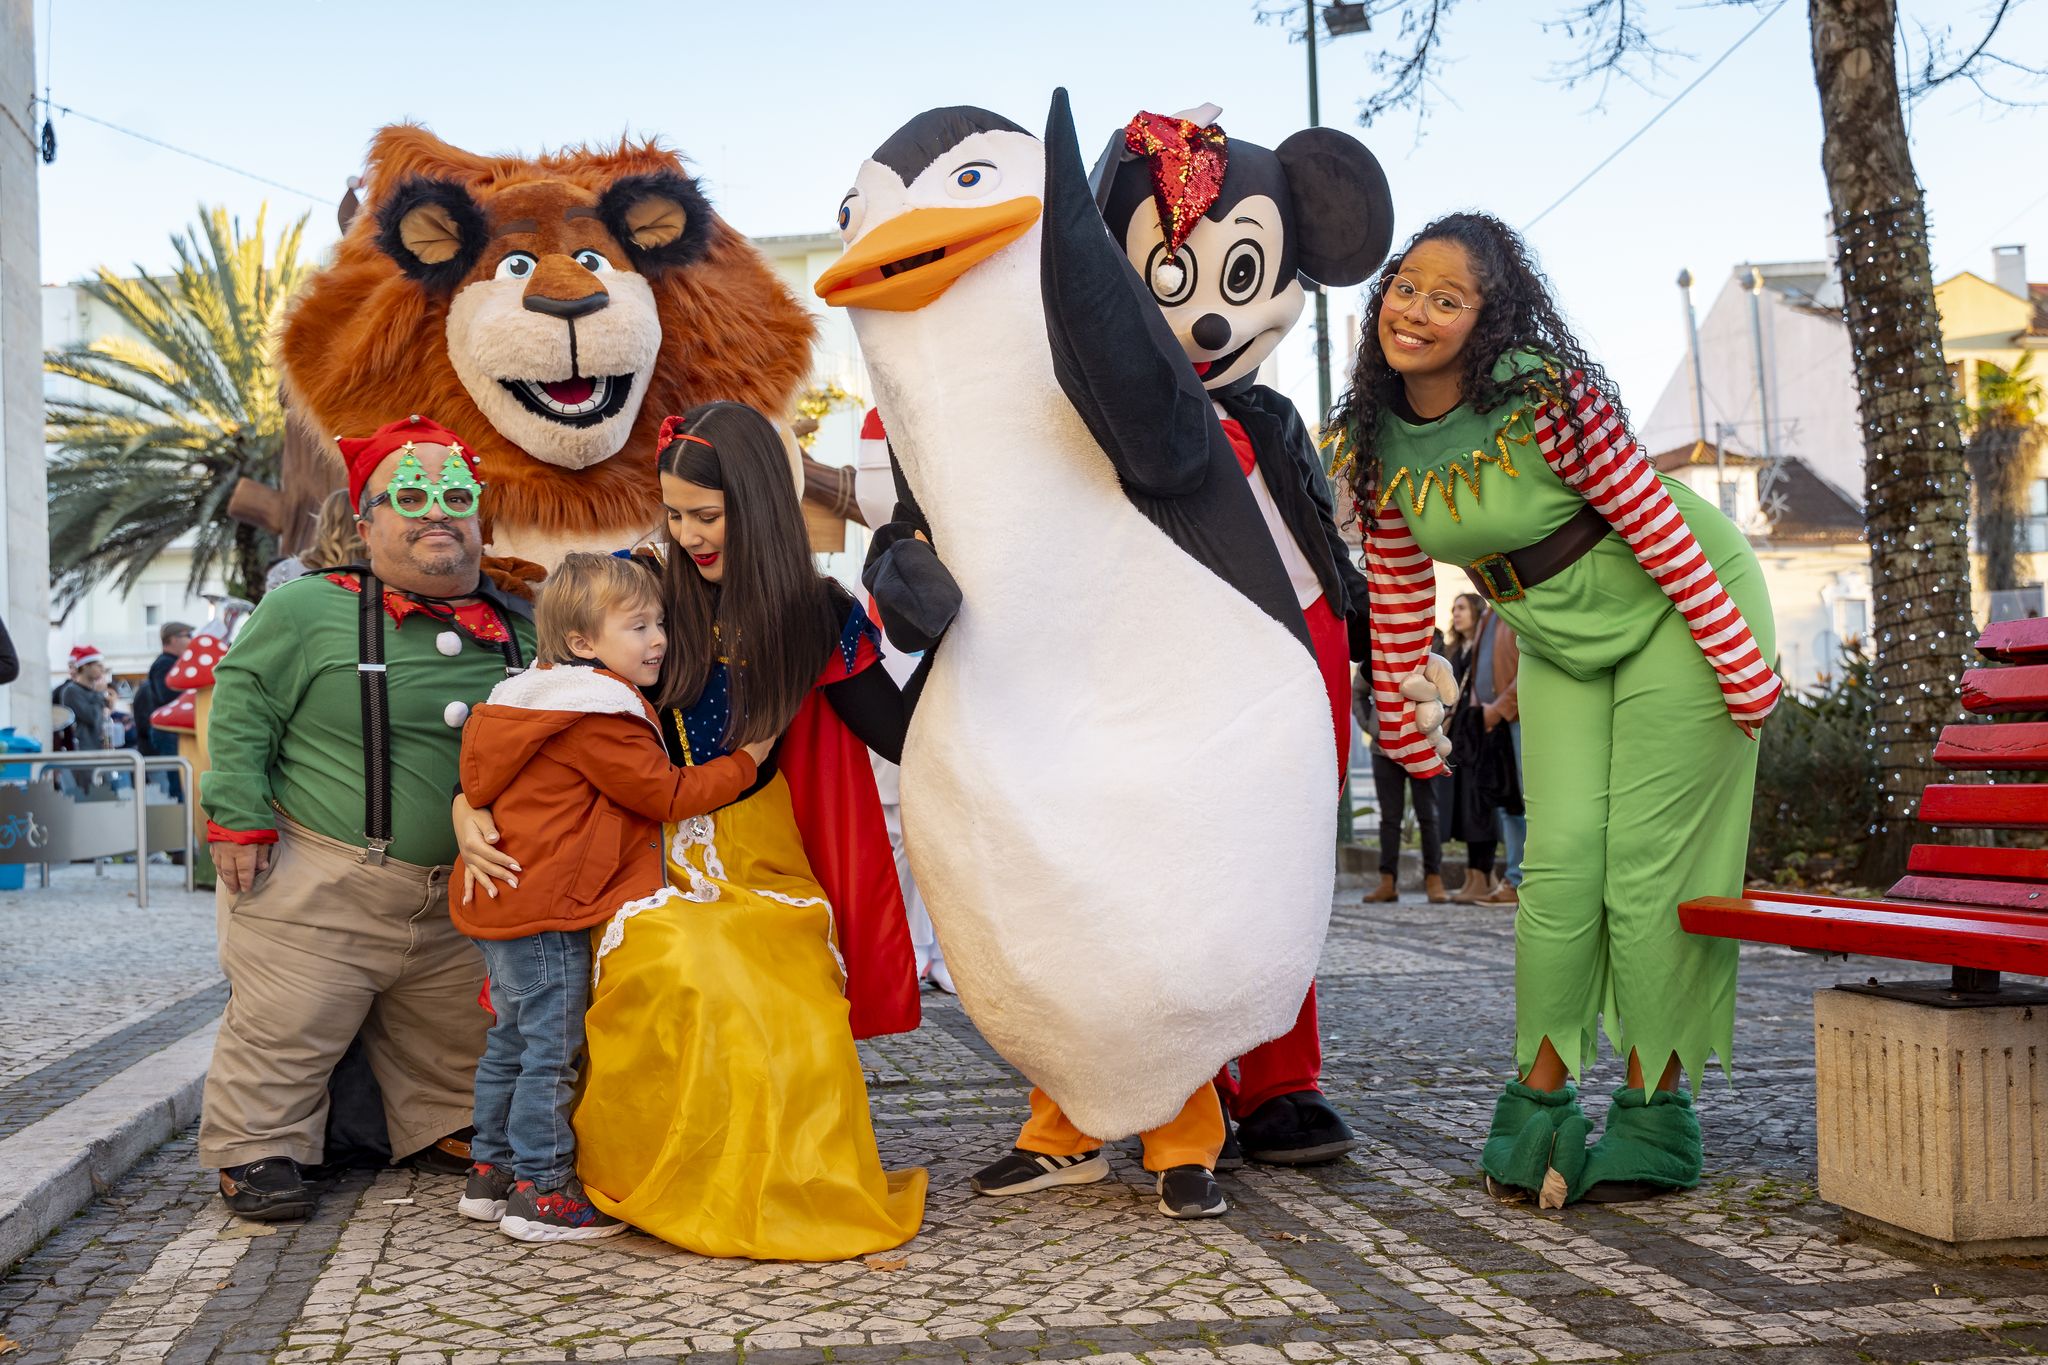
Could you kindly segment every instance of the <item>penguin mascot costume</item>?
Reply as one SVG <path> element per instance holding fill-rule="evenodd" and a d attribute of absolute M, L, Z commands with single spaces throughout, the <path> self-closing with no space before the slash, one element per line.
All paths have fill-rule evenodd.
<path fill-rule="evenodd" d="M 898 520 L 877 533 L 866 578 L 899 644 L 930 647 L 902 762 L 902 813 L 909 855 L 963 1002 L 985 1038 L 1034 1083 L 1031 1118 L 1012 1153 L 975 1176 L 977 1190 L 999 1195 L 1105 1178 L 1104 1141 L 1139 1133 L 1167 1216 L 1214 1216 L 1226 1208 L 1212 1173 L 1226 1133 L 1213 1079 L 1220 1066 L 1294 1027 L 1318 960 L 1332 900 L 1336 809 L 1328 785 L 1335 754 L 1315 652 L 1287 571 L 1208 394 L 1094 204 L 1063 90 L 1055 93 L 1043 143 L 1006 118 L 966 106 L 927 111 L 891 135 L 861 168 L 838 213 L 846 251 L 815 285 L 826 304 L 850 308 L 898 468 Z"/>
<path fill-rule="evenodd" d="M 1113 134 L 1090 179 L 1111 234 L 1138 273 L 1212 401 L 1281 559 L 1315 649 L 1336 744 L 1339 786 L 1350 759 L 1350 661 L 1368 658 L 1367 586 L 1337 528 L 1329 483 L 1311 435 L 1291 401 L 1258 381 L 1259 368 L 1302 316 L 1305 280 L 1325 288 L 1357 285 L 1381 264 L 1392 241 L 1393 215 L 1388 180 L 1365 145 L 1342 131 L 1318 127 L 1295 133 L 1274 150 L 1226 136 L 1211 105 L 1172 116 L 1141 112 Z M 1290 1031 L 1240 1057 L 1216 1078 L 1244 1157 L 1258 1162 L 1305 1164 L 1337 1159 L 1354 1144 L 1348 1127 L 1319 1091 L 1322 1060 L 1315 992 L 1312 984 Z"/>

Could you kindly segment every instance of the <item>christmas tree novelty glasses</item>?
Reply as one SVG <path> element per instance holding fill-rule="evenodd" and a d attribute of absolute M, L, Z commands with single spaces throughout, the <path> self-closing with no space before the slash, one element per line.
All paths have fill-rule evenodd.
<path fill-rule="evenodd" d="M 409 518 L 423 517 L 434 504 L 450 519 L 463 519 L 475 514 L 483 485 L 474 478 L 459 448 L 451 448 L 437 481 L 430 480 L 409 444 L 385 491 L 366 500 L 362 510 L 366 514 L 380 503 L 388 502 L 402 515 Z"/>

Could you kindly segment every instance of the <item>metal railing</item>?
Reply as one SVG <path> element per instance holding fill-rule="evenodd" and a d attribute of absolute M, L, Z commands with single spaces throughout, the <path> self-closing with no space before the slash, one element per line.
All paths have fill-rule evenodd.
<path fill-rule="evenodd" d="M 151 772 L 177 771 L 182 778 L 179 798 L 173 802 L 155 803 L 158 807 L 173 806 L 181 813 L 186 891 L 194 889 L 194 860 L 196 852 L 193 830 L 194 773 L 191 761 L 181 756 L 149 756 L 127 749 L 118 750 L 17 753 L 0 753 L 0 767 L 18 765 L 56 768 L 126 769 L 133 779 L 134 853 L 136 864 L 138 908 L 148 907 L 149 812 L 152 804 L 146 798 L 147 778 Z M 53 816 L 49 824 L 37 821 L 37 774 L 32 773 L 22 800 L 27 809 L 0 822 L 0 862 L 18 864 L 41 863 L 46 870 L 51 861 L 68 862 L 78 859 L 68 855 L 69 845 L 53 837 L 70 833 L 56 823 L 64 814 L 64 808 L 97 803 L 78 802 L 58 793 L 51 798 L 64 804 L 44 808 Z M 115 856 L 127 850 L 116 847 L 81 856 Z M 46 858 L 19 855 L 47 849 L 53 856 Z M 98 772 L 92 778 L 103 781 L 106 773 Z"/>

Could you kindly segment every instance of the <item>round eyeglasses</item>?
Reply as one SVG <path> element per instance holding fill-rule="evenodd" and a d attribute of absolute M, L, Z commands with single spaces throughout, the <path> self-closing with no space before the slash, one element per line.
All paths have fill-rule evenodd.
<path fill-rule="evenodd" d="M 1406 277 L 1397 275 L 1389 282 L 1384 301 L 1398 313 L 1409 314 L 1418 299 L 1423 301 L 1425 314 L 1430 321 L 1442 324 L 1454 323 L 1464 311 L 1475 310 L 1479 305 L 1465 303 L 1458 295 L 1446 290 L 1435 290 L 1425 293 Z"/>

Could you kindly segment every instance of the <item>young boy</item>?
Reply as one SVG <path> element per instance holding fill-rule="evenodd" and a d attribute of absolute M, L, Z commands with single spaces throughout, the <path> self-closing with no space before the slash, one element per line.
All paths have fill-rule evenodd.
<path fill-rule="evenodd" d="M 476 1072 L 473 1159 L 460 1212 L 524 1241 L 584 1241 L 619 1233 L 625 1225 L 592 1207 L 575 1175 L 575 1142 L 570 1120 L 592 977 L 591 928 L 607 922 L 622 905 L 655 895 L 664 884 L 659 826 L 733 802 L 753 782 L 772 741 L 693 767 L 672 767 L 656 729 L 656 714 L 637 689 L 656 682 L 666 647 L 657 579 L 637 560 L 572 553 L 549 575 L 535 607 L 537 667 L 500 683 L 466 721 L 461 758 L 462 790 L 474 806 L 490 806 L 506 847 L 520 856 L 523 874 L 493 896 L 451 902 L 451 917 L 484 953 L 496 1019 Z"/>

